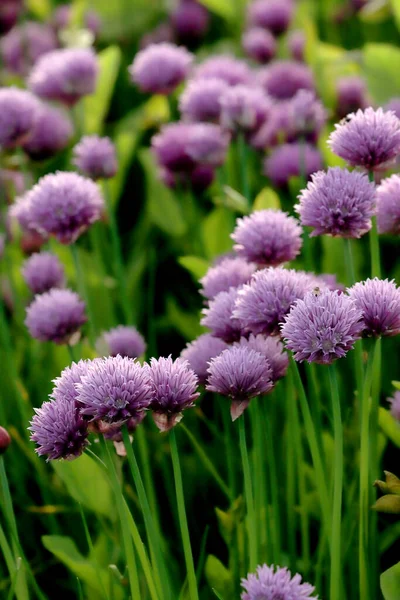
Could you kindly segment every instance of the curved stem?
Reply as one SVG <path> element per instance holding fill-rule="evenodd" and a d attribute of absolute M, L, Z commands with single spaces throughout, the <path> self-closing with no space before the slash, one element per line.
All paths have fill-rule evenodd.
<path fill-rule="evenodd" d="M 250 564 L 249 565 L 249 571 L 253 571 L 257 565 L 257 529 L 253 495 L 248 452 L 247 447 L 245 427 L 244 413 L 238 420 L 239 422 L 239 438 L 244 480 L 245 494 L 247 510 L 247 522 Z"/>
<path fill-rule="evenodd" d="M 328 366 L 330 382 L 334 432 L 334 485 L 332 515 L 332 537 L 331 560 L 330 583 L 330 600 L 340 600 L 342 580 L 341 575 L 341 533 L 342 511 L 343 477 L 343 427 L 341 417 L 341 411 L 335 364 L 334 363 Z"/>
<path fill-rule="evenodd" d="M 192 552 L 189 532 L 186 513 L 180 462 L 176 438 L 175 430 L 173 427 L 169 434 L 172 462 L 174 475 L 177 504 L 180 528 L 183 545 L 186 568 L 188 580 L 189 594 L 190 600 L 199 600 L 196 575 Z"/>

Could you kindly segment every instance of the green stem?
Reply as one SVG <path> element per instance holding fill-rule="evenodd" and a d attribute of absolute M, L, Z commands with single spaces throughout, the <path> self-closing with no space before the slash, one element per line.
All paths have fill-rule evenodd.
<path fill-rule="evenodd" d="M 239 439 L 244 481 L 244 486 L 247 511 L 247 525 L 248 535 L 249 557 L 249 571 L 254 571 L 258 563 L 257 560 L 257 523 L 254 505 L 250 466 L 246 439 L 245 424 L 245 414 L 238 418 L 239 424 Z"/>
<path fill-rule="evenodd" d="M 94 562 L 97 577 L 102 589 L 103 595 L 106 600 L 109 600 L 109 596 L 106 590 L 104 585 L 104 581 L 99 566 L 97 559 L 94 553 L 94 548 L 92 540 L 86 518 L 82 505 L 79 502 L 79 507 L 83 526 L 86 540 L 89 552 L 90 560 Z"/>
<path fill-rule="evenodd" d="M 274 563 L 279 565 L 281 554 L 281 506 L 279 498 L 279 485 L 276 458 L 276 450 L 274 447 L 274 441 L 273 434 L 274 428 L 271 420 L 272 416 L 268 409 L 268 405 L 266 402 L 264 406 L 265 415 L 264 426 L 265 426 L 266 448 L 268 459 L 269 487 L 272 507 L 270 523 L 272 531 L 271 535 L 272 545 L 272 552 Z"/>
<path fill-rule="evenodd" d="M 296 488 L 295 486 L 296 480 L 299 476 L 298 467 L 296 471 L 296 457 L 298 448 L 294 444 L 296 434 L 295 430 L 296 426 L 295 422 L 296 398 L 291 384 L 288 379 L 287 383 L 286 398 L 287 406 L 286 404 L 287 426 L 286 435 L 287 439 L 286 454 L 286 498 L 287 520 L 287 533 L 289 550 L 290 566 L 290 570 L 295 570 L 297 557 L 296 546 L 296 514 L 295 510 L 296 502 Z"/>
<path fill-rule="evenodd" d="M 260 528 L 260 535 L 258 539 L 258 544 L 257 557 L 263 557 L 269 541 L 267 535 L 267 528 L 268 514 L 266 500 L 266 474 L 264 466 L 265 454 L 265 433 L 263 430 L 263 412 L 261 403 L 265 401 L 261 396 L 253 400 L 249 408 L 254 443 L 253 448 L 253 459 L 255 514 L 258 522 L 262 524 Z"/>
<path fill-rule="evenodd" d="M 183 545 L 184 555 L 187 574 L 190 600 L 199 600 L 196 576 L 192 552 L 189 532 L 186 514 L 184 495 L 180 462 L 176 438 L 174 427 L 169 433 L 172 463 L 174 475 L 175 486 L 178 514 L 181 534 Z"/>
<path fill-rule="evenodd" d="M 153 570 L 155 574 L 156 584 L 162 597 L 163 593 L 169 597 L 168 582 L 166 570 L 164 567 L 163 560 L 160 550 L 161 548 L 159 539 L 143 482 L 139 467 L 135 456 L 126 425 L 122 426 L 122 436 L 132 476 L 136 489 L 143 514 L 148 542 L 151 550 L 153 562 Z M 162 579 L 164 582 L 164 590 L 163 588 Z"/>
<path fill-rule="evenodd" d="M 250 209 L 251 205 L 250 188 L 249 182 L 248 171 L 248 150 L 246 141 L 243 133 L 239 133 L 237 140 L 238 159 L 239 165 L 239 170 L 241 178 L 241 188 L 242 194 L 245 198 L 247 200 L 247 204 Z"/>
<path fill-rule="evenodd" d="M 372 225 L 371 229 L 369 233 L 370 251 L 371 257 L 371 276 L 380 278 L 381 276 L 380 253 L 378 232 L 377 229 L 376 219 L 375 215 L 372 219 Z"/>
<path fill-rule="evenodd" d="M 331 559 L 330 582 L 330 600 L 341 600 L 342 579 L 341 574 L 341 533 L 342 511 L 343 477 L 343 427 L 341 417 L 340 399 L 339 394 L 335 364 L 334 363 L 328 366 L 330 381 L 334 434 L 334 485 L 333 496 L 332 519 L 332 538 Z"/>
<path fill-rule="evenodd" d="M 230 417 L 228 411 L 222 410 L 223 416 L 224 433 L 225 449 L 225 455 L 227 459 L 228 475 L 228 482 L 231 496 L 235 498 L 237 493 L 236 476 L 234 456 L 235 456 L 234 445 L 232 438 L 232 422 Z M 217 401 L 221 400 L 218 396 Z"/>
<path fill-rule="evenodd" d="M 373 370 L 371 400 L 372 398 L 370 420 L 371 424 L 370 447 L 370 463 L 371 465 L 370 472 L 371 481 L 377 480 L 381 471 L 378 453 L 378 440 L 379 426 L 378 422 L 379 416 L 379 407 L 381 382 L 382 349 L 381 345 L 382 341 L 379 337 L 375 342 L 376 349 Z M 371 578 L 371 597 L 378 596 L 378 584 L 377 575 L 379 572 L 379 548 L 377 524 L 378 520 L 378 515 L 376 511 L 371 511 L 370 518 L 370 548 L 371 552 L 370 557 L 370 561 L 372 565 Z M 371 505 L 376 500 L 376 489 L 371 487 Z"/>
<path fill-rule="evenodd" d="M 88 291 L 82 266 L 80 261 L 79 252 L 76 243 L 70 245 L 71 253 L 75 268 L 79 292 L 86 305 L 86 309 L 88 316 L 88 328 L 89 326 L 88 335 L 90 343 L 94 348 L 95 338 L 95 333 L 93 313 Z"/>
<path fill-rule="evenodd" d="M 71 362 L 78 362 L 79 359 L 78 359 L 76 355 L 75 346 L 71 346 L 69 343 L 67 346 L 69 355 L 71 360 Z"/>
<path fill-rule="evenodd" d="M 114 260 L 115 274 L 117 279 L 120 292 L 121 305 L 122 307 L 126 324 L 132 324 L 132 311 L 130 305 L 126 282 L 127 279 L 124 271 L 122 251 L 119 232 L 114 210 L 112 204 L 109 183 L 108 181 L 104 181 L 104 192 L 110 223 L 111 236 Z"/>

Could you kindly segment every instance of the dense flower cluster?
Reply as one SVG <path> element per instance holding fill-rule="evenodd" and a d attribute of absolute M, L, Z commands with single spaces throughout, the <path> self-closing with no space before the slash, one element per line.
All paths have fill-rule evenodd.
<path fill-rule="evenodd" d="M 242 579 L 242 586 L 245 590 L 241 596 L 241 600 L 311 600 L 318 598 L 312 595 L 315 589 L 311 584 L 302 581 L 301 575 L 297 573 L 292 577 L 290 572 L 285 566 L 284 568 L 264 565 L 257 567 L 257 572 L 254 574 L 249 574 L 247 579 Z"/>

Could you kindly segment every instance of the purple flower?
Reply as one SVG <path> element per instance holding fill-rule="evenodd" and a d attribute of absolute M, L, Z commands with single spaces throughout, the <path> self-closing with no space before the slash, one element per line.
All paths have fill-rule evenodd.
<path fill-rule="evenodd" d="M 193 60 L 193 56 L 186 48 L 177 46 L 173 44 L 165 42 L 166 43 L 154 44 L 149 46 L 137 53 L 132 64 L 129 68 L 129 72 L 134 83 L 138 86 L 141 91 L 154 94 L 163 94 L 168 95 L 182 82 L 187 78 Z"/>
<path fill-rule="evenodd" d="M 231 406 L 231 416 L 233 421 L 242 415 L 252 398 L 270 392 L 273 386 L 271 366 L 263 355 L 252 349 L 240 346 L 234 346 L 225 350 L 218 356 L 210 361 L 208 381 L 206 386 L 207 390 L 229 397 L 232 401 Z"/>
<path fill-rule="evenodd" d="M 19 16 L 23 9 L 23 0 L 3 0 L 0 4 L 0 33 L 5 33 L 9 31 L 17 22 Z"/>
<path fill-rule="evenodd" d="M 34 126 L 22 147 L 32 160 L 43 160 L 51 157 L 67 147 L 73 134 L 73 127 L 70 119 L 67 114 L 60 110 L 43 103 L 41 103 Z"/>
<path fill-rule="evenodd" d="M 22 274 L 24 279 L 31 291 L 35 294 L 41 294 L 48 291 L 53 288 L 60 288 L 64 287 L 65 281 L 64 267 L 56 256 L 48 252 L 35 253 L 23 263 Z"/>
<path fill-rule="evenodd" d="M 53 27 L 58 31 L 69 27 L 71 18 L 71 13 L 72 5 L 63 4 L 65 5 L 58 6 L 54 12 L 52 20 Z M 87 10 L 83 16 L 84 18 L 84 26 L 93 33 L 94 36 L 96 36 L 100 33 L 101 25 L 101 20 L 99 16 L 95 11 L 91 10 Z"/>
<path fill-rule="evenodd" d="M 361 166 L 371 170 L 390 164 L 400 152 L 400 121 L 393 112 L 384 112 L 382 108 L 374 109 L 370 107 L 363 111 L 359 110 L 355 113 L 348 115 L 346 119 L 335 125 L 335 130 L 328 139 L 328 144 L 333 152 L 354 166 Z"/>
<path fill-rule="evenodd" d="M 322 103 L 315 96 L 314 92 L 307 90 L 299 90 L 289 102 L 288 107 L 289 108 L 290 128 L 289 141 L 298 138 L 302 138 L 312 142 L 316 142 L 321 131 L 326 123 L 327 113 Z"/>
<path fill-rule="evenodd" d="M 236 132 L 241 131 L 251 133 L 258 129 L 266 120 L 270 113 L 271 103 L 263 91 L 259 88 L 243 85 L 238 85 L 229 88 L 223 95 L 221 99 L 221 123 L 222 127 L 232 132 Z"/>
<path fill-rule="evenodd" d="M 228 55 L 217 55 L 209 58 L 197 67 L 194 75 L 196 79 L 205 79 L 216 78 L 224 80 L 229 85 L 250 84 L 254 81 L 254 77 L 250 68 L 244 61 L 239 60 L 232 56 Z"/>
<path fill-rule="evenodd" d="M 232 258 L 226 258 L 216 265 L 209 268 L 205 276 L 200 281 L 202 288 L 200 292 L 203 296 L 209 300 L 213 299 L 216 295 L 223 291 L 229 291 L 230 288 L 236 288 L 248 282 L 251 278 L 256 269 L 255 265 L 240 257 L 234 257 Z"/>
<path fill-rule="evenodd" d="M 59 377 L 58 377 L 53 380 L 54 386 L 50 398 L 57 402 L 68 402 L 78 407 L 80 406 L 77 400 L 78 392 L 76 388 L 76 384 L 80 383 L 83 376 L 87 374 L 89 368 L 97 361 L 102 359 L 97 358 L 92 361 L 90 360 L 80 360 L 78 363 L 72 362 L 71 365 L 64 368 Z"/>
<path fill-rule="evenodd" d="M 92 94 L 95 90 L 98 72 L 98 64 L 96 55 L 92 49 L 84 48 L 67 48 L 52 51 L 40 57 L 31 71 L 28 82 L 29 88 L 40 97 L 61 102 L 69 106 L 73 105 L 84 96 Z"/>
<path fill-rule="evenodd" d="M 117 162 L 115 146 L 109 137 L 100 137 L 96 135 L 92 135 L 83 137 L 73 150 L 73 164 L 85 175 L 95 180 L 103 178 L 111 178 L 117 173 Z"/>
<path fill-rule="evenodd" d="M 0 89 L 0 145 L 4 148 L 12 148 L 23 143 L 34 127 L 39 108 L 39 102 L 30 92 L 12 87 L 5 87 Z"/>
<path fill-rule="evenodd" d="M 314 228 L 310 235 L 315 236 L 325 234 L 347 238 L 359 238 L 371 229 L 371 218 L 375 212 L 375 185 L 369 182 L 367 175 L 355 171 L 351 172 L 338 167 L 329 168 L 327 172 L 321 171 L 314 174 L 307 186 L 299 195 L 299 203 L 294 207 L 300 217 L 302 225 Z"/>
<path fill-rule="evenodd" d="M 228 89 L 228 84 L 222 79 L 210 78 L 208 79 L 195 79 L 190 81 L 184 91 L 180 98 L 179 107 L 183 117 L 187 120 L 195 122 L 201 122 L 205 121 L 218 122 L 220 116 L 221 108 L 220 100 L 224 92 Z"/>
<path fill-rule="evenodd" d="M 51 341 L 57 344 L 68 344 L 75 336 L 81 327 L 87 320 L 85 313 L 85 304 L 76 293 L 70 290 L 53 288 L 48 292 L 36 296 L 30 305 L 26 308 L 26 316 L 25 323 L 32 337 L 42 341 Z"/>
<path fill-rule="evenodd" d="M 292 577 L 291 573 L 286 567 L 282 568 L 274 565 L 270 567 L 265 564 L 257 567 L 257 573 L 248 575 L 247 579 L 242 579 L 241 584 L 245 591 L 241 596 L 241 600 L 313 600 L 317 596 L 311 596 L 316 588 L 308 583 L 301 583 L 302 579 L 301 575 L 296 574 Z"/>
<path fill-rule="evenodd" d="M 383 180 L 376 190 L 377 221 L 378 231 L 382 234 L 387 233 L 396 235 L 400 235 L 400 176 L 395 174 L 388 178 Z"/>
<path fill-rule="evenodd" d="M 190 45 L 200 40 L 206 34 L 209 24 L 210 16 L 208 10 L 201 4 L 194 0 L 181 0 L 175 11 L 171 14 L 171 21 L 176 35 L 179 42 L 185 45 Z"/>
<path fill-rule="evenodd" d="M 339 118 L 343 118 L 347 115 L 361 109 L 365 109 L 368 105 L 366 82 L 361 77 L 355 76 L 347 76 L 338 80 L 336 85 L 337 97 L 337 101 L 336 112 Z"/>
<path fill-rule="evenodd" d="M 251 145 L 258 150 L 262 151 L 285 141 L 288 139 L 292 127 L 290 115 L 290 100 L 282 101 L 272 105 L 270 115 L 268 119 L 250 139 Z"/>
<path fill-rule="evenodd" d="M 253 27 L 245 32 L 242 37 L 242 44 L 244 49 L 248 56 L 259 63 L 264 64 L 269 62 L 276 55 L 276 41 L 273 35 L 269 30 L 259 27 Z"/>
<path fill-rule="evenodd" d="M 231 288 L 227 291 L 219 292 L 210 302 L 208 307 L 203 309 L 201 323 L 205 327 L 209 328 L 214 336 L 220 338 L 229 343 L 239 340 L 242 333 L 242 327 L 240 322 L 237 318 L 233 318 L 233 312 L 238 294 L 238 288 Z"/>
<path fill-rule="evenodd" d="M 28 21 L 16 27 L 15 27 L 5 36 L 1 39 L 0 48 L 2 58 L 5 68 L 12 72 L 21 75 L 26 75 L 40 56 L 57 48 L 58 43 L 55 33 L 48 25 Z"/>
<path fill-rule="evenodd" d="M 291 177 L 299 177 L 303 172 L 307 179 L 315 172 L 322 168 L 322 158 L 318 149 L 308 144 L 295 143 L 293 144 L 285 144 L 274 149 L 264 163 L 264 173 L 272 182 L 276 187 L 283 187 L 287 185 Z"/>
<path fill-rule="evenodd" d="M 107 351 L 111 356 L 115 356 L 119 355 L 131 358 L 136 358 L 144 354 L 146 350 L 146 344 L 143 336 L 139 333 L 135 327 L 120 325 L 102 334 L 102 340 L 106 345 Z"/>
<path fill-rule="evenodd" d="M 58 172 L 54 174 L 49 174 L 40 179 L 28 194 L 26 201 L 28 207 L 28 217 L 31 227 L 35 229 L 40 233 L 46 235 L 54 235 L 58 241 L 64 244 L 72 244 L 93 223 L 100 218 L 104 203 L 98 186 L 90 180 L 72 172 Z"/>
<path fill-rule="evenodd" d="M 304 54 L 306 42 L 306 38 L 304 32 L 301 30 L 294 30 L 288 34 L 287 42 L 289 51 L 293 59 L 302 62 L 304 59 Z"/>
<path fill-rule="evenodd" d="M 150 407 L 152 411 L 154 420 L 160 431 L 168 431 L 182 419 L 182 411 L 193 406 L 195 401 L 200 395 L 197 391 L 198 381 L 197 377 L 187 361 L 182 358 L 177 358 L 174 362 L 171 357 L 167 358 L 161 357 L 158 359 L 152 358 L 150 362 L 145 368 L 150 380 L 151 394 L 151 403 Z"/>
<path fill-rule="evenodd" d="M 238 320 L 244 330 L 257 334 L 261 333 L 267 335 L 279 335 L 280 331 L 279 326 L 295 301 L 304 297 L 306 293 L 318 286 L 323 287 L 320 281 L 312 274 L 299 271 L 271 267 L 255 273 L 250 283 L 244 286 L 238 293 L 235 307 L 233 311 L 233 317 Z"/>
<path fill-rule="evenodd" d="M 182 350 L 181 354 L 181 358 L 188 361 L 190 367 L 198 377 L 199 383 L 203 384 L 207 381 L 209 361 L 220 354 L 224 350 L 228 347 L 224 341 L 207 333 L 201 335 Z"/>
<path fill-rule="evenodd" d="M 279 35 L 286 31 L 292 18 L 294 9 L 292 0 L 256 0 L 249 4 L 248 11 L 248 17 L 251 25 L 264 28 L 270 30 L 274 35 Z"/>
<path fill-rule="evenodd" d="M 400 334 L 400 290 L 393 281 L 386 280 L 375 278 L 359 282 L 352 286 L 348 291 L 350 297 L 353 301 L 356 307 L 362 312 L 364 328 L 363 334 L 367 336 L 379 337 L 384 336 L 394 336 Z"/>
<path fill-rule="evenodd" d="M 87 424 L 80 415 L 74 403 L 64 400 L 51 401 L 43 403 L 41 408 L 35 409 L 35 413 L 30 424 L 31 438 L 37 445 L 36 451 L 38 455 L 47 455 L 47 460 L 67 459 L 68 460 L 75 459 L 81 455 L 88 443 L 87 439 L 88 433 L 88 429 Z"/>
<path fill-rule="evenodd" d="M 299 62 L 279 60 L 272 63 L 268 66 L 260 70 L 258 76 L 258 80 L 261 85 L 269 95 L 279 100 L 291 99 L 300 89 L 315 91 L 315 86 L 313 74 L 309 67 Z"/>
<path fill-rule="evenodd" d="M 299 225 L 297 220 L 286 213 L 279 210 L 270 209 L 258 211 L 237 220 L 237 225 L 231 237 L 236 243 L 234 248 L 237 253 L 248 261 L 267 266 L 276 266 L 294 259 L 300 252 L 302 244 L 302 229 Z"/>
<path fill-rule="evenodd" d="M 209 123 L 194 123 L 189 125 L 188 136 L 186 143 L 186 150 L 188 155 L 195 163 L 208 166 L 215 167 L 221 166 L 224 162 L 231 137 L 217 125 Z"/>
<path fill-rule="evenodd" d="M 139 417 L 149 406 L 151 399 L 150 381 L 147 371 L 137 362 L 127 357 L 116 356 L 101 359 L 94 361 L 86 373 L 81 378 L 81 382 L 75 385 L 78 394 L 77 401 L 81 407 L 81 414 L 87 416 L 93 421 L 99 420 L 113 424 L 122 424 L 130 419 Z"/>
<path fill-rule="evenodd" d="M 195 160 L 188 154 L 187 147 L 187 142 L 191 128 L 191 124 L 180 122 L 166 125 L 162 127 L 159 133 L 152 138 L 152 148 L 159 164 L 169 171 L 176 172 L 190 172 L 195 166 Z"/>
<path fill-rule="evenodd" d="M 172 189 L 180 188 L 190 186 L 195 193 L 200 193 L 207 189 L 213 182 L 215 175 L 213 168 L 208 166 L 198 165 L 191 171 L 187 173 L 174 173 L 165 169 L 160 169 L 160 177 L 164 184 Z"/>
<path fill-rule="evenodd" d="M 400 391 L 395 391 L 393 398 L 388 398 L 388 402 L 391 404 L 390 412 L 394 419 L 395 419 L 400 422 Z"/>
<path fill-rule="evenodd" d="M 281 332 L 287 346 L 294 354 L 295 360 L 299 362 L 307 361 L 323 364 L 330 364 L 337 359 L 344 357 L 360 337 L 363 330 L 362 312 L 358 309 L 352 299 L 346 295 L 338 292 L 326 291 L 318 294 L 311 292 L 305 295 L 303 300 L 298 300 L 291 309 L 281 328 Z"/>
<path fill-rule="evenodd" d="M 337 291 L 344 292 L 346 288 L 345 287 L 344 285 L 337 281 L 337 277 L 336 274 L 327 274 L 323 274 L 317 275 L 317 279 L 321 281 L 328 290 L 333 291 Z"/>
<path fill-rule="evenodd" d="M 255 336 L 252 333 L 248 338 L 244 337 L 240 338 L 239 342 L 235 342 L 233 345 L 253 350 L 261 354 L 268 362 L 269 366 L 271 369 L 271 378 L 274 383 L 285 376 L 288 368 L 289 363 L 288 356 L 281 341 L 275 337 L 265 336 L 260 334 Z"/>
<path fill-rule="evenodd" d="M 394 112 L 397 117 L 400 118 L 400 97 L 393 97 L 384 107 L 385 112 L 389 111 Z"/>

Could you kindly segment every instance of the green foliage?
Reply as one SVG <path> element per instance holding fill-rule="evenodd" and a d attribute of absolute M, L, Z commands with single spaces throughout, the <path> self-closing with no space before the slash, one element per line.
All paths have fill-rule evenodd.
<path fill-rule="evenodd" d="M 214 208 L 204 220 L 202 226 L 202 231 L 203 239 L 206 255 L 210 259 L 214 258 L 218 255 L 231 250 L 233 243 L 231 236 L 235 220 L 235 218 L 231 211 L 227 208 L 222 206 Z"/>
<path fill-rule="evenodd" d="M 214 590 L 225 600 L 233 600 L 234 596 L 233 583 L 232 575 L 219 559 L 213 555 L 209 555 L 206 560 L 205 570 L 205 574 L 210 587 Z"/>
<path fill-rule="evenodd" d="M 381 44 L 369 43 L 364 46 L 362 69 L 363 67 L 363 73 L 367 81 L 369 91 L 373 99 L 378 103 L 383 103 L 388 101 L 391 97 L 400 95 L 400 72 L 397 66 L 400 60 L 400 49 L 395 46 L 388 44 Z"/>
<path fill-rule="evenodd" d="M 379 425 L 382 430 L 385 434 L 391 441 L 395 445 L 400 448 L 400 425 L 394 418 L 389 411 L 380 406 L 379 411 Z"/>
<path fill-rule="evenodd" d="M 265 187 L 259 192 L 254 201 L 252 209 L 253 211 L 267 209 L 280 209 L 281 205 L 279 196 L 276 191 L 271 188 Z"/>
<path fill-rule="evenodd" d="M 381 587 L 382 592 L 385 600 L 398 600 L 400 587 L 400 562 L 399 562 L 387 570 L 382 574 L 380 579 Z"/>
<path fill-rule="evenodd" d="M 205 259 L 194 256 L 183 256 L 179 257 L 178 261 L 193 277 L 194 281 L 198 282 L 198 280 L 204 276 L 207 271 L 209 267 L 209 263 Z"/>

